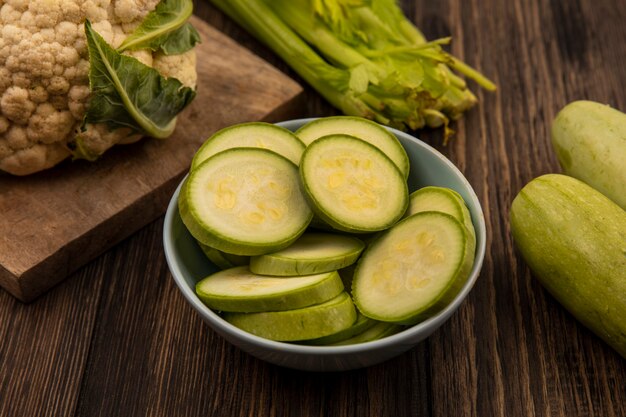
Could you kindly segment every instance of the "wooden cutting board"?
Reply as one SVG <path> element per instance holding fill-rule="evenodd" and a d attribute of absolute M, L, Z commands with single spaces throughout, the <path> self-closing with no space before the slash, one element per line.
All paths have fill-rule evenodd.
<path fill-rule="evenodd" d="M 193 18 L 193 23 L 202 36 L 202 43 L 197 47 L 198 93 L 194 101 L 179 118 L 175 134 L 165 141 L 145 139 L 136 144 L 115 147 L 95 163 L 67 161 L 53 169 L 27 177 L 14 177 L 0 173 L 0 285 L 20 300 L 28 302 L 52 287 L 88 261 L 163 214 L 174 189 L 187 170 L 194 152 L 209 135 L 224 126 L 247 121 L 276 121 L 295 117 L 302 98 L 302 88 L 295 82 L 198 18 Z"/>

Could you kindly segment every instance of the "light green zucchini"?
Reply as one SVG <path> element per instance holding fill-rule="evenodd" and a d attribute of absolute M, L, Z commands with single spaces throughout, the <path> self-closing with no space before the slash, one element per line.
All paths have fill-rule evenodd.
<path fill-rule="evenodd" d="M 626 114 L 606 105 L 590 101 L 575 101 L 564 107 L 558 114 L 552 124 L 551 133 L 552 143 L 564 173 L 582 181 L 604 194 L 626 211 Z"/>
<path fill-rule="evenodd" d="M 363 118 L 350 116 L 334 116 L 318 119 L 310 122 L 298 129 L 295 133 L 307 146 L 321 137 L 329 135 L 342 134 L 353 136 L 368 142 L 379 149 L 390 158 L 407 179 L 409 172 L 409 160 L 405 150 L 395 135 L 380 125 L 374 122 Z"/>
<path fill-rule="evenodd" d="M 305 148 L 305 144 L 290 131 L 282 127 L 267 123 L 261 122 L 252 122 L 234 125 L 224 128 L 215 133 L 205 141 L 195 154 L 191 164 L 191 170 L 195 169 L 203 162 L 210 157 L 222 151 L 233 148 L 240 147 L 247 147 L 268 149 L 277 153 L 285 157 L 298 166 L 302 154 Z"/>
<path fill-rule="evenodd" d="M 227 269 L 239 266 L 244 266 L 249 264 L 250 257 L 228 254 L 219 250 L 203 244 L 199 242 L 198 243 L 203 252 L 211 262 L 221 269 Z"/>
<path fill-rule="evenodd" d="M 284 278 L 264 276 L 252 273 L 245 266 L 232 268 L 215 273 L 203 279 L 196 284 L 196 292 L 199 297 L 208 307 L 220 311 L 245 312 L 276 311 L 295 309 L 325 302 L 333 298 L 343 291 L 343 284 L 338 274 L 334 272 L 305 276 Z"/>
<path fill-rule="evenodd" d="M 329 335 L 350 327 L 356 321 L 356 311 L 348 293 L 343 292 L 336 297 L 324 303 L 294 310 L 254 313 L 224 313 L 223 317 L 227 321 L 245 331 L 268 339 L 282 341 L 293 341 L 313 339 Z"/>
<path fill-rule="evenodd" d="M 307 275 L 337 270 L 353 264 L 358 258 L 365 246 L 363 242 L 355 237 L 326 233 L 304 233 L 292 245 L 279 251 L 268 254 L 256 256 L 250 259 L 250 270 L 258 274 L 278 276 L 290 276 Z"/>
<path fill-rule="evenodd" d="M 402 324 L 413 324 L 431 316 L 446 306 L 458 293 L 468 277 L 472 267 L 474 255 L 468 242 L 468 231 L 457 219 L 448 214 L 433 211 L 418 213 L 406 218 L 384 233 L 366 249 L 357 265 L 352 284 L 352 295 L 359 310 L 365 315 L 376 320 Z"/>
<path fill-rule="evenodd" d="M 402 217 L 408 204 L 408 192 L 406 180 L 393 162 L 374 146 L 360 139 L 346 135 L 329 135 L 316 140 L 308 146 L 303 154 L 300 165 L 300 175 L 303 189 L 315 214 L 335 229 L 350 232 L 365 233 L 383 230 L 392 226 Z"/>
<path fill-rule="evenodd" d="M 193 237 L 201 243 L 234 255 L 251 256 L 272 252 L 288 246 L 302 234 L 311 220 L 312 213 L 300 189 L 297 167 L 287 159 L 271 151 L 257 148 L 233 148 L 212 156 L 190 173 L 181 190 L 178 202 L 181 219 Z"/>
<path fill-rule="evenodd" d="M 469 210 L 460 194 L 449 188 L 432 186 L 428 186 L 417 190 L 409 195 L 409 206 L 404 216 L 408 216 L 425 211 L 438 211 L 452 215 L 466 227 L 468 231 L 470 250 L 474 254 L 476 243 L 475 231 Z"/>
<path fill-rule="evenodd" d="M 511 209 L 511 229 L 517 247 L 536 278 L 560 303 L 584 325 L 593 331 L 626 358 L 626 212 L 604 195 L 577 179 L 557 174 L 549 174 L 534 179 L 523 188 L 513 201 Z"/>
<path fill-rule="evenodd" d="M 332 346 L 339 346 L 355 344 L 368 342 L 378 340 L 397 333 L 405 328 L 405 326 L 391 323 L 381 322 L 376 322 L 376 324 L 360 333 L 353 336 L 327 345 Z"/>
<path fill-rule="evenodd" d="M 330 335 L 315 339 L 304 341 L 301 343 L 309 345 L 319 346 L 335 344 L 342 341 L 349 339 L 364 332 L 379 323 L 378 321 L 370 319 L 362 314 L 357 310 L 357 318 L 355 322 L 351 327 Z"/>

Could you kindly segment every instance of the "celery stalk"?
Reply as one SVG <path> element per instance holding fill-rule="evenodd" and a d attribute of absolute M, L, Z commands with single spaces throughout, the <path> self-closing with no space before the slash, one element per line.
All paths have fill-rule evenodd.
<path fill-rule="evenodd" d="M 468 88 L 466 82 L 453 71 L 472 79 L 487 90 L 495 90 L 495 85 L 482 74 L 443 50 L 441 46 L 449 43 L 450 37 L 428 42 L 419 30 L 404 15 L 394 0 L 210 0 L 252 34 L 271 48 L 331 104 L 347 114 L 369 118 L 394 127 L 417 129 L 427 126 L 444 127 L 446 140 L 451 131 L 448 126 L 450 120 L 456 120 L 467 110 L 476 104 L 477 99 Z"/>
<path fill-rule="evenodd" d="M 323 59 L 274 14 L 272 10 L 261 0 L 210 0 L 237 22 L 246 28 L 256 37 L 269 46 L 283 59 L 306 81 L 334 106 L 348 114 L 373 119 L 377 113 L 371 109 L 362 101 L 348 92 L 349 74 L 330 65 Z"/>

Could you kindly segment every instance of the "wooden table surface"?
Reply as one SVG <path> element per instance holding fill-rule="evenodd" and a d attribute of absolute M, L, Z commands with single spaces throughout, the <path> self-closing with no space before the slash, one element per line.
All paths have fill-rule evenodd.
<path fill-rule="evenodd" d="M 210 330 L 179 294 L 166 265 L 161 242 L 162 218 L 148 226 L 75 273 L 72 277 L 32 304 L 24 305 L 0 290 L 0 416 L 311 416 L 575 416 L 626 417 L 626 361 L 569 315 L 534 279 L 513 246 L 508 221 L 510 202 L 523 185 L 538 175 L 559 170 L 549 142 L 549 125 L 558 110 L 573 99 L 593 99 L 626 111 L 626 2 L 617 0 L 475 0 L 403 1 L 404 10 L 430 38 L 453 35 L 451 51 L 492 78 L 500 88 L 495 95 L 474 88 L 481 103 L 456 124 L 457 136 L 447 147 L 441 146 L 441 132 L 421 131 L 419 137 L 441 150 L 464 172 L 482 202 L 487 224 L 488 248 L 481 276 L 458 312 L 426 341 L 396 359 L 365 369 L 340 373 L 304 373 L 269 365 L 236 349 Z M 204 1 L 196 4 L 196 13 L 301 82 L 278 58 Z M 302 117 L 335 114 L 308 86 Z"/>

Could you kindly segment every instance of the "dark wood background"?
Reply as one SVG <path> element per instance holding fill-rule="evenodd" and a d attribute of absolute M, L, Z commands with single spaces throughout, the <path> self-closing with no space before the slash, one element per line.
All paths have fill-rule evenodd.
<path fill-rule="evenodd" d="M 626 111 L 626 2 L 617 0 L 452 0 L 432 1 L 404 0 L 404 10 L 430 38 L 453 35 L 452 52 L 484 72 L 498 84 L 500 90 L 493 95 L 474 88 L 481 103 L 456 124 L 457 136 L 448 146 L 442 148 L 440 132 L 418 131 L 419 137 L 438 148 L 462 169 L 480 198 L 486 216 L 489 246 L 480 279 L 458 312 L 427 340 L 400 357 L 370 368 L 342 373 L 304 373 L 268 365 L 232 347 L 209 329 L 178 292 L 167 269 L 161 244 L 162 220 L 154 222 L 92 262 L 36 302 L 26 306 L 0 290 L 0 416 L 325 416 L 577 416 L 626 417 L 626 361 L 580 324 L 540 287 L 513 247 L 508 220 L 510 203 L 519 189 L 535 176 L 559 170 L 549 142 L 549 124 L 559 109 L 574 99 L 593 99 Z M 206 2 L 196 2 L 196 13 L 301 82 L 280 60 Z M 302 117 L 335 114 L 312 89 L 307 88 Z"/>

